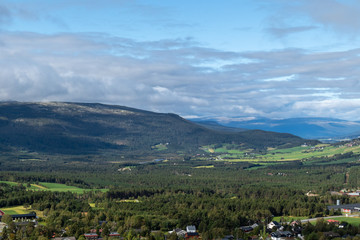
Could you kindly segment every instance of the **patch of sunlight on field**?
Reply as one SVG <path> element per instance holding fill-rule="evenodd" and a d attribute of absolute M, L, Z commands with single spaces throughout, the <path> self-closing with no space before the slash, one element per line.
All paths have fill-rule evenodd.
<path fill-rule="evenodd" d="M 90 207 L 94 210 L 102 210 L 105 208 L 101 207 L 97 207 L 95 203 L 89 203 Z"/>
<path fill-rule="evenodd" d="M 202 166 L 192 167 L 197 169 L 206 168 L 214 168 L 214 165 L 209 165 L 205 166 Z"/>
<path fill-rule="evenodd" d="M 42 189 L 48 189 L 46 187 L 36 184 L 31 184 L 31 186 L 35 187 L 33 188 Z"/>
<path fill-rule="evenodd" d="M 27 159 L 19 159 L 20 162 L 31 161 L 45 162 L 47 161 L 42 159 L 38 159 L 32 158 L 34 159 L 29 159 L 25 158 Z"/>
<path fill-rule="evenodd" d="M 43 211 L 37 210 L 30 210 L 34 212 L 35 212 L 38 217 L 44 217 Z"/>
<path fill-rule="evenodd" d="M 75 193 L 82 193 L 88 190 L 86 189 L 84 189 L 73 186 L 68 186 L 64 184 L 54 183 L 41 182 L 40 184 L 45 188 L 44 190 L 56 191 L 61 192 L 65 192 L 69 191 Z"/>
<path fill-rule="evenodd" d="M 26 214 L 30 212 L 32 210 L 25 209 L 25 207 L 23 206 L 15 206 L 11 207 L 1 208 L 1 210 L 5 212 L 5 214 L 15 215 L 16 214 Z"/>
<path fill-rule="evenodd" d="M 133 203 L 137 203 L 141 202 L 137 199 L 123 199 L 118 201 L 119 202 Z"/>

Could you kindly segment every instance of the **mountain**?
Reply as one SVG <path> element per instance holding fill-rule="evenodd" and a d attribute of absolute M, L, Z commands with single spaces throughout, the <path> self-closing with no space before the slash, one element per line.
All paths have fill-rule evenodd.
<path fill-rule="evenodd" d="M 246 129 L 234 127 L 230 127 L 224 126 L 215 121 L 208 121 L 204 120 L 206 121 L 193 121 L 197 124 L 209 129 L 218 131 L 229 132 L 241 132 L 249 130 L 250 129 Z"/>
<path fill-rule="evenodd" d="M 331 118 L 301 118 L 279 119 L 257 118 L 233 118 L 227 121 L 223 121 L 214 119 L 196 119 L 193 121 L 211 121 L 227 127 L 246 129 L 258 129 L 266 131 L 270 131 L 293 134 L 308 139 L 339 139 L 347 137 L 358 137 L 360 132 L 360 122 L 354 121 L 349 121 Z"/>
<path fill-rule="evenodd" d="M 0 149 L 4 151 L 21 150 L 47 153 L 72 154 L 97 154 L 107 152 L 147 153 L 153 151 L 154 147 L 159 144 L 166 146 L 168 152 L 175 152 L 181 150 L 195 150 L 203 145 L 219 143 L 232 143 L 241 144 L 246 148 L 260 148 L 284 146 L 294 146 L 303 144 L 306 140 L 290 134 L 283 134 L 256 130 L 240 132 L 230 132 L 214 130 L 204 127 L 184 119 L 177 115 L 168 113 L 156 113 L 127 107 L 90 103 L 68 103 L 60 102 L 38 103 L 3 102 L 0 105 Z"/>

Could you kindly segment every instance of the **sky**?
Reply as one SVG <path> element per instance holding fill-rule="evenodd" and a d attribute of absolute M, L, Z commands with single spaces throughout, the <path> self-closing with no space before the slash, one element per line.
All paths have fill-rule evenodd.
<path fill-rule="evenodd" d="M 154 0 L 0 0 L 0 101 L 46 101 L 91 102 L 120 105 L 153 111 L 175 113 L 187 118 L 218 118 L 227 119 L 243 117 L 291 118 L 296 117 L 328 117 L 360 121 L 360 1 L 354 0 Z"/>

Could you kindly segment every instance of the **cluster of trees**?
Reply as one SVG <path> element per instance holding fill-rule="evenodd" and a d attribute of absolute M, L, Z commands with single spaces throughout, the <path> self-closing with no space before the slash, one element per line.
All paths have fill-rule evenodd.
<path fill-rule="evenodd" d="M 59 236 L 74 236 L 79 237 L 91 229 L 102 228 L 104 235 L 111 231 L 116 231 L 124 235 L 132 235 L 137 234 L 150 237 L 152 230 L 167 231 L 177 228 L 184 228 L 188 225 L 196 225 L 200 233 L 206 238 L 221 237 L 227 234 L 235 234 L 236 228 L 256 222 L 268 223 L 273 216 L 291 215 L 296 216 L 323 216 L 330 214 L 325 205 L 336 202 L 336 198 L 329 195 L 321 197 L 307 197 L 302 190 L 294 190 L 290 188 L 270 188 L 258 186 L 250 187 L 246 186 L 240 187 L 236 192 L 219 192 L 206 188 L 200 190 L 187 188 L 174 190 L 168 189 L 143 189 L 123 190 L 115 187 L 105 193 L 99 192 L 89 192 L 79 195 L 69 192 L 65 193 L 44 191 L 34 191 L 26 190 L 24 186 L 10 186 L 6 184 L 0 184 L 0 207 L 15 205 L 28 205 L 34 210 L 42 210 L 44 215 L 42 219 L 46 224 L 27 236 L 39 236 L 50 237 L 54 235 Z M 16 236 L 20 236 L 29 230 L 10 227 L 5 234 L 12 234 Z M 96 207 L 90 207 L 91 202 Z M 344 196 L 343 202 L 348 198 Z"/>

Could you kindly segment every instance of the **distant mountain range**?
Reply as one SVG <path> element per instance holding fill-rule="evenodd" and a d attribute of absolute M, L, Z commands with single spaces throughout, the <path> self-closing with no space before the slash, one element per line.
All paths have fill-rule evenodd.
<path fill-rule="evenodd" d="M 356 121 L 351 121 L 329 118 L 299 118 L 281 119 L 255 118 L 235 117 L 226 121 L 219 119 L 207 119 L 209 118 L 191 119 L 195 122 L 211 128 L 211 126 L 218 124 L 219 126 L 228 127 L 228 131 L 232 128 L 240 128 L 236 131 L 244 131 L 244 129 L 258 129 L 266 131 L 271 131 L 283 133 L 288 133 L 308 139 L 319 139 L 323 140 L 330 139 L 337 140 L 347 138 L 356 138 L 360 136 L 360 122 Z"/>
<path fill-rule="evenodd" d="M 255 130 L 241 131 L 232 128 L 213 125 L 211 129 L 184 119 L 175 114 L 157 113 L 127 107 L 90 103 L 65 103 L 59 102 L 41 103 L 0 102 L 0 150 L 7 151 L 18 150 L 64 154 L 100 153 L 109 152 L 148 153 L 154 150 L 154 146 L 159 145 L 165 146 L 168 152 L 196 150 L 201 146 L 209 144 L 226 143 L 233 143 L 240 144 L 245 148 L 260 148 L 286 146 L 295 146 L 305 143 L 304 139 L 293 135 Z"/>

